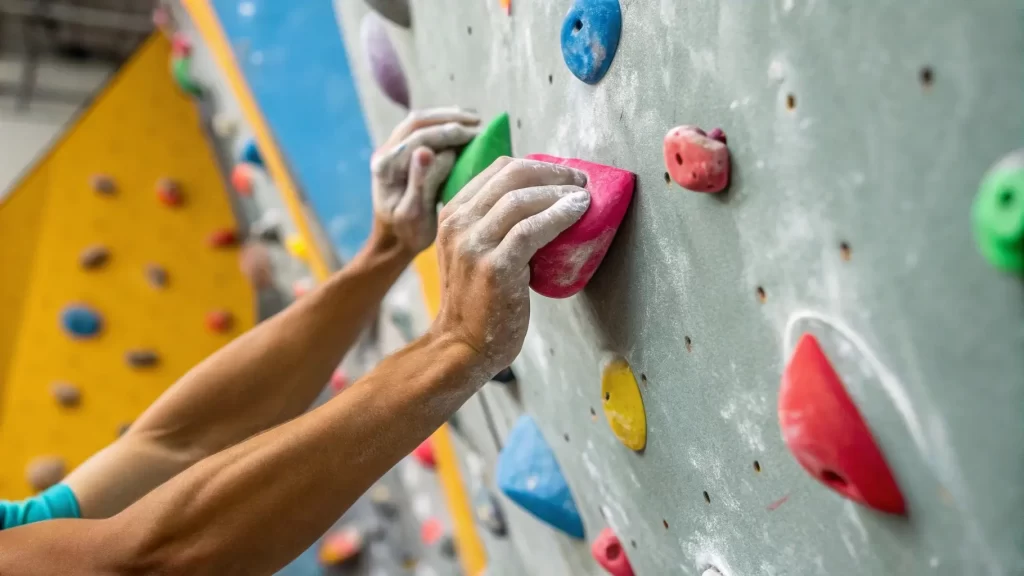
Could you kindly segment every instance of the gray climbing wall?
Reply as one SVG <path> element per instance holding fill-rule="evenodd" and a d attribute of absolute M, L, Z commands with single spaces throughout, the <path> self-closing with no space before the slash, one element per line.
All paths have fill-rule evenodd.
<path fill-rule="evenodd" d="M 870 2 L 696 0 L 623 3 L 623 36 L 610 71 L 595 87 L 578 82 L 562 63 L 558 36 L 568 0 L 513 1 L 511 17 L 494 1 L 416 0 L 411 30 L 390 29 L 407 71 L 414 107 L 456 104 L 475 108 L 487 117 L 509 111 L 516 155 L 541 152 L 615 165 L 639 175 L 634 202 L 602 267 L 584 293 L 562 302 L 533 296 L 530 333 L 517 363 L 518 395 L 494 383 L 483 390 L 498 437 L 492 439 L 479 398 L 464 407 L 462 453 L 484 461 L 482 481 L 491 483 L 497 443 L 522 411 L 533 414 L 562 464 L 591 539 L 606 525 L 616 529 L 638 575 L 699 574 L 710 565 L 725 575 L 1024 574 L 1024 418 L 1024 279 L 994 270 L 975 250 L 969 208 L 984 172 L 1024 138 L 1024 13 L 1019 3 L 994 0 Z M 781 440 L 777 411 L 780 377 L 797 338 L 806 331 L 817 336 L 885 454 L 909 507 L 907 518 L 885 516 L 841 497 L 804 473 Z M 504 540 L 487 537 L 492 575 L 601 574 L 585 543 L 574 542 L 535 521 L 504 500 L 511 535 Z M 680 123 L 725 129 L 732 154 L 732 186 L 722 195 L 697 195 L 665 181 L 661 137 Z M 600 408 L 600 362 L 607 351 L 624 355 L 640 382 L 648 421 L 648 445 L 641 455 L 628 450 L 611 434 Z M 371 130 L 379 142 L 402 114 L 382 96 L 366 69 L 357 31 L 364 3 L 338 0 L 337 6 Z"/>

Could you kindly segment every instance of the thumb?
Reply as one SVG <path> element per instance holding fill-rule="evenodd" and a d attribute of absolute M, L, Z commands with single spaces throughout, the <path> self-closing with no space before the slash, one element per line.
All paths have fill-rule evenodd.
<path fill-rule="evenodd" d="M 404 194 L 396 209 L 396 214 L 412 217 L 418 216 L 422 211 L 424 190 L 429 168 L 434 163 L 435 155 L 430 148 L 422 146 L 415 149 L 411 157 L 406 189 Z"/>

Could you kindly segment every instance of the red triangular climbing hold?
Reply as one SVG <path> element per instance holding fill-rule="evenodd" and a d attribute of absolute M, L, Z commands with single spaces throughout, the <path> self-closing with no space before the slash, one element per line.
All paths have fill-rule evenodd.
<path fill-rule="evenodd" d="M 821 482 L 842 495 L 869 507 L 892 514 L 905 514 L 906 509 L 904 499 L 885 459 L 857 408 L 847 393 L 839 377 L 813 335 L 805 333 L 800 339 L 783 375 L 779 398 L 779 420 L 783 438 L 791 452 L 804 469 Z"/>
<path fill-rule="evenodd" d="M 429 469 L 434 469 L 436 466 L 436 462 L 431 439 L 427 437 L 418 447 L 413 450 L 412 454 L 413 458 L 423 466 Z"/>

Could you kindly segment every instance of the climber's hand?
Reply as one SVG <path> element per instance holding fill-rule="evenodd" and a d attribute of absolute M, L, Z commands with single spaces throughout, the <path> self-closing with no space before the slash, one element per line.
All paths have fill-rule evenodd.
<path fill-rule="evenodd" d="M 590 194 L 582 188 L 586 183 L 586 174 L 569 168 L 536 161 L 501 158 L 474 179 L 441 211 L 438 244 L 442 290 L 441 307 L 431 331 L 454 338 L 472 348 L 488 377 L 506 367 L 518 354 L 524 342 L 529 320 L 529 261 L 538 249 L 549 243 L 580 218 L 589 206 Z"/>
<path fill-rule="evenodd" d="M 373 202 L 376 226 L 382 234 L 394 236 L 413 256 L 433 243 L 437 227 L 436 209 L 438 189 L 448 176 L 456 157 L 455 149 L 468 143 L 478 132 L 479 117 L 475 114 L 455 108 L 439 108 L 413 112 L 397 126 L 389 138 L 374 154 L 371 160 Z"/>

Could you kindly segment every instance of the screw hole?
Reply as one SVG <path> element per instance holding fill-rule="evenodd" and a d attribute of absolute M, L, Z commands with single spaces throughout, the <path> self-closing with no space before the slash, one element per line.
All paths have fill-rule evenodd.
<path fill-rule="evenodd" d="M 710 504 L 711 502 L 710 496 L 709 495 L 707 491 L 704 491 L 703 494 L 704 499 L 707 504 Z"/>
<path fill-rule="evenodd" d="M 670 184 L 671 182 L 671 178 L 669 173 L 665 171 L 664 175 L 664 179 L 666 184 Z"/>
<path fill-rule="evenodd" d="M 573 27 L 575 32 L 579 32 L 582 28 L 583 24 L 581 20 L 577 19 L 575 22 Z"/>
<path fill-rule="evenodd" d="M 682 158 L 680 153 L 676 153 L 675 156 L 676 160 L 679 165 L 682 165 L 684 162 L 683 158 Z"/>
<path fill-rule="evenodd" d="M 823 469 L 820 474 L 823 482 L 838 488 L 845 488 L 847 484 L 847 481 L 837 473 L 828 469 Z"/>
<path fill-rule="evenodd" d="M 753 467 L 756 473 L 760 473 L 761 471 L 761 466 L 759 462 L 760 461 L 755 460 L 753 463 Z"/>
<path fill-rule="evenodd" d="M 564 433 L 563 436 L 563 437 L 566 443 L 570 441 L 570 437 L 568 433 Z"/>
<path fill-rule="evenodd" d="M 851 259 L 852 252 L 849 243 L 845 241 L 840 243 L 840 253 L 842 260 L 847 261 Z"/>
<path fill-rule="evenodd" d="M 471 26 L 469 26 L 468 25 L 467 30 L 468 35 L 472 35 L 472 33 L 473 31 Z"/>
<path fill-rule="evenodd" d="M 663 519 L 662 522 L 664 529 L 669 529 L 669 524 L 666 519 Z"/>
<path fill-rule="evenodd" d="M 630 543 L 631 543 L 631 547 L 635 549 L 637 548 L 637 545 L 635 540 L 631 540 Z"/>
<path fill-rule="evenodd" d="M 794 110 L 796 106 L 796 98 L 794 94 L 791 93 L 786 95 L 786 108 L 789 110 Z"/>
<path fill-rule="evenodd" d="M 549 348 L 549 352 L 551 356 L 553 356 L 555 355 L 555 351 L 554 348 Z"/>
<path fill-rule="evenodd" d="M 690 337 L 685 335 L 684 340 L 684 341 L 687 352 L 692 352 L 692 341 Z"/>
<path fill-rule="evenodd" d="M 643 372 L 641 375 L 641 380 L 642 384 L 646 386 L 648 382 L 648 380 L 645 374 Z"/>
<path fill-rule="evenodd" d="M 548 74 L 550 75 L 548 76 L 549 84 L 553 84 L 553 75 Z"/>
<path fill-rule="evenodd" d="M 517 128 L 521 129 L 522 127 L 522 123 L 521 119 L 517 119 Z"/>
<path fill-rule="evenodd" d="M 934 80 L 934 73 L 931 67 L 927 66 L 922 67 L 919 73 L 919 79 L 921 84 L 925 87 L 929 87 L 933 84 Z"/>
<path fill-rule="evenodd" d="M 594 408 L 592 406 L 590 409 L 590 413 L 592 417 L 596 417 L 596 412 Z"/>
<path fill-rule="evenodd" d="M 605 402 L 610 400 L 610 393 L 606 392 L 604 395 Z"/>
<path fill-rule="evenodd" d="M 450 81 L 454 82 L 455 78 L 454 74 L 450 74 Z"/>
<path fill-rule="evenodd" d="M 998 202 L 1001 209 L 1005 209 L 1009 208 L 1013 205 L 1015 198 L 1014 190 L 1009 188 L 1001 190 L 1001 191 L 998 197 Z"/>
<path fill-rule="evenodd" d="M 766 301 L 766 293 L 762 286 L 758 286 L 756 289 L 756 293 L 757 297 L 761 303 L 767 302 Z"/>

